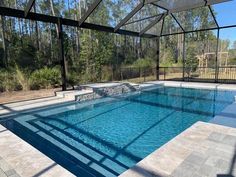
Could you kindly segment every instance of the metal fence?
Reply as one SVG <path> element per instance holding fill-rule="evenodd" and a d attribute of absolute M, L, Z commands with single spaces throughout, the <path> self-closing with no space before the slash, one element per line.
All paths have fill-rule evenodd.
<path fill-rule="evenodd" d="M 160 81 L 161 80 L 174 80 L 193 81 L 211 82 L 228 83 L 236 83 L 236 66 L 229 66 L 225 67 L 218 67 L 218 69 L 216 69 L 212 67 L 203 67 L 191 68 L 175 67 L 160 67 L 159 74 Z"/>
<path fill-rule="evenodd" d="M 129 67 L 124 67 L 126 68 L 121 68 L 120 73 L 120 80 L 127 80 L 131 82 L 134 82 L 139 83 L 149 81 L 156 80 L 156 68 L 145 68 Z"/>
<path fill-rule="evenodd" d="M 217 71 L 214 67 L 206 67 L 188 68 L 186 66 L 183 70 L 183 67 L 159 67 L 159 80 L 164 80 L 187 81 L 211 82 L 228 83 L 236 83 L 236 66 L 229 66 L 227 67 L 219 67 Z M 136 83 L 140 83 L 144 82 L 157 80 L 157 69 L 153 67 L 151 68 L 124 67 L 118 69 L 106 68 L 102 70 L 102 75 L 101 80 L 94 80 L 90 78 L 92 80 L 89 82 L 93 82 L 122 81 L 127 81 Z M 76 76 L 81 75 L 76 69 L 72 70 L 70 67 L 69 72 L 73 71 L 77 73 Z M 82 79 L 77 82 L 80 83 L 84 83 Z M 87 81 L 87 77 L 83 80 Z M 93 78 L 96 79 L 98 78 Z"/>
<path fill-rule="evenodd" d="M 74 85 L 79 84 L 86 84 L 96 82 L 118 81 L 127 81 L 131 82 L 140 83 L 148 81 L 156 80 L 156 68 L 152 68 L 130 67 L 117 68 L 113 69 L 110 67 L 102 68 L 101 74 L 101 78 L 96 77 L 96 74 L 91 74 L 89 73 L 86 75 L 80 71 L 75 67 L 68 67 L 68 74 L 67 78 L 69 85 L 73 80 L 74 84 L 73 82 Z"/>

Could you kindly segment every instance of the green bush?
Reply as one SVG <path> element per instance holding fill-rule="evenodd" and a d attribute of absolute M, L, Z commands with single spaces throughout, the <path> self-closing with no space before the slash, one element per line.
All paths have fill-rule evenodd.
<path fill-rule="evenodd" d="M 57 87 L 61 84 L 61 78 L 60 71 L 59 69 L 55 67 L 53 68 L 49 68 L 45 67 L 45 68 L 38 70 L 34 71 L 31 75 L 30 78 L 30 88 L 34 90 L 37 89 L 45 89 Z"/>
<path fill-rule="evenodd" d="M 79 74 L 73 71 L 72 70 L 69 74 L 68 72 L 67 78 L 67 82 L 69 86 L 73 87 L 74 90 L 74 85 L 75 87 L 78 83 L 79 85 Z"/>
<path fill-rule="evenodd" d="M 15 65 L 16 76 L 15 74 L 15 76 L 19 84 L 21 85 L 22 89 L 22 90 L 26 91 L 29 90 L 29 79 L 28 74 L 29 76 L 28 72 L 25 71 L 19 68 L 18 65 Z"/>
<path fill-rule="evenodd" d="M 143 58 L 136 60 L 133 65 L 134 67 L 141 68 L 151 68 L 155 66 L 155 65 L 154 61 L 149 58 Z"/>
<path fill-rule="evenodd" d="M 94 72 L 96 71 L 90 70 L 89 73 L 83 72 L 85 73 L 82 73 L 78 76 L 80 77 L 79 81 L 80 79 L 80 84 L 86 84 L 94 82 L 99 82 L 100 80 L 100 78 L 98 78 L 96 73 Z"/>
<path fill-rule="evenodd" d="M 103 82 L 112 81 L 112 72 L 113 72 L 111 67 L 105 66 L 102 68 L 102 74 L 101 72 L 102 77 L 101 77 Z"/>
<path fill-rule="evenodd" d="M 15 76 L 15 73 L 13 71 L 7 70 L 0 70 L 0 91 L 2 92 L 6 91 L 7 92 L 13 91 L 22 90 L 22 88 L 20 84 Z"/>
<path fill-rule="evenodd" d="M 139 69 L 139 73 L 140 77 L 147 75 L 145 73 L 153 67 L 155 67 L 155 65 L 154 61 L 149 58 L 142 58 L 137 60 L 136 60 L 133 65 L 134 67 Z"/>

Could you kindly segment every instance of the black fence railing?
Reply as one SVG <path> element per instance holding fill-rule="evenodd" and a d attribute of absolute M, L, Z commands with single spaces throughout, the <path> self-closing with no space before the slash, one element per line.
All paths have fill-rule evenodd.
<path fill-rule="evenodd" d="M 144 82 L 154 80 L 156 80 L 156 68 L 149 68 L 133 67 L 124 67 L 126 68 L 121 68 L 120 73 L 120 80 L 126 80 L 141 83 L 139 82 Z"/>
<path fill-rule="evenodd" d="M 191 68 L 185 67 L 183 70 L 183 67 L 159 67 L 159 80 L 165 80 L 188 81 L 210 82 L 231 83 L 236 83 L 236 66 L 228 66 L 226 67 L 218 67 L 218 71 L 213 67 L 199 67 Z M 125 67 L 121 68 L 112 70 L 112 68 L 105 68 L 102 72 L 102 76 L 99 81 L 97 77 L 93 78 L 86 78 L 78 80 L 78 83 L 96 82 L 119 81 L 127 81 L 136 83 L 140 83 L 144 82 L 157 80 L 157 71 L 156 67 L 151 67 L 153 68 L 148 67 L 144 68 L 134 67 Z M 77 73 L 77 69 L 72 70 Z M 68 71 L 71 72 L 71 68 L 69 68 Z M 76 74 L 76 77 L 82 74 Z"/>
<path fill-rule="evenodd" d="M 183 68 L 181 67 L 160 67 L 159 70 L 159 80 L 172 80 L 170 79 L 178 80 L 182 80 L 183 76 Z"/>
<path fill-rule="evenodd" d="M 84 84 L 96 82 L 118 81 L 127 81 L 139 83 L 149 81 L 156 80 L 156 68 L 144 67 L 127 67 L 112 69 L 111 67 L 103 68 L 101 72 L 101 76 L 99 79 L 94 73 L 93 75 L 89 74 L 83 74 L 75 67 L 68 67 L 68 76 L 69 85 L 72 81 L 74 85 L 79 84 Z"/>
<path fill-rule="evenodd" d="M 236 83 L 236 66 L 228 66 L 224 67 L 218 67 L 218 70 L 213 67 L 199 67 L 191 68 L 185 67 L 183 70 L 183 67 L 160 67 L 159 72 L 159 76 L 160 80 L 175 80 L 194 81 L 214 82 L 231 83 Z"/>

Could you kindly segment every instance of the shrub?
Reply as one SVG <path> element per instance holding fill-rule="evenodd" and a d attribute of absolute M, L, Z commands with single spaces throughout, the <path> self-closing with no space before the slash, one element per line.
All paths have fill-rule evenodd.
<path fill-rule="evenodd" d="M 0 90 L 1 92 L 8 91 L 6 92 L 21 90 L 22 88 L 20 84 L 15 76 L 15 73 L 13 71 L 7 70 L 0 70 Z"/>
<path fill-rule="evenodd" d="M 91 82 L 93 82 L 94 79 L 92 78 L 96 75 L 94 74 L 92 74 L 84 72 L 85 73 L 81 73 L 80 78 L 80 83 L 83 84 L 87 84 Z"/>
<path fill-rule="evenodd" d="M 102 77 L 101 77 L 103 82 L 112 81 L 112 72 L 113 72 L 111 67 L 107 66 L 104 66 L 102 69 L 102 74 L 101 72 Z"/>
<path fill-rule="evenodd" d="M 78 83 L 79 85 L 79 74 L 73 71 L 72 70 L 69 74 L 68 72 L 67 79 L 67 83 L 71 86 L 73 87 L 74 90 L 74 85 L 75 87 Z"/>
<path fill-rule="evenodd" d="M 153 67 L 155 66 L 155 65 L 154 61 L 149 58 L 141 58 L 143 59 L 139 59 L 134 62 L 133 66 L 138 69 L 139 69 L 139 74 L 141 78 L 143 76 L 147 74 L 144 74 Z"/>
<path fill-rule="evenodd" d="M 55 67 L 53 68 L 49 68 L 45 67 L 45 68 L 38 70 L 34 71 L 31 75 L 30 78 L 30 88 L 33 89 L 46 89 L 50 88 L 57 87 L 61 84 L 61 78 L 60 71 L 59 69 Z"/>
<path fill-rule="evenodd" d="M 19 68 L 18 65 L 15 65 L 16 77 L 16 78 L 18 82 L 21 86 L 24 91 L 29 90 L 29 83 L 28 74 Z"/>
<path fill-rule="evenodd" d="M 155 66 L 154 61 L 148 58 L 141 58 L 143 59 L 139 59 L 135 61 L 133 65 L 135 66 L 133 67 L 142 68 L 153 68 L 151 67 Z"/>

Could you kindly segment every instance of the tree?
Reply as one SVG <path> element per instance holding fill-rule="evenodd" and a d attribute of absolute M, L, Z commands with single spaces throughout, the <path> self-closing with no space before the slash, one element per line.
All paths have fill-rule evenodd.
<path fill-rule="evenodd" d="M 236 51 L 236 41 L 234 41 L 233 44 L 233 49 L 235 49 Z"/>
<path fill-rule="evenodd" d="M 185 74 L 186 72 L 189 78 L 190 76 L 190 74 L 195 71 L 196 71 L 198 65 L 198 61 L 196 55 L 197 54 L 195 46 L 191 46 L 191 45 L 187 48 L 186 55 L 185 70 Z"/>

